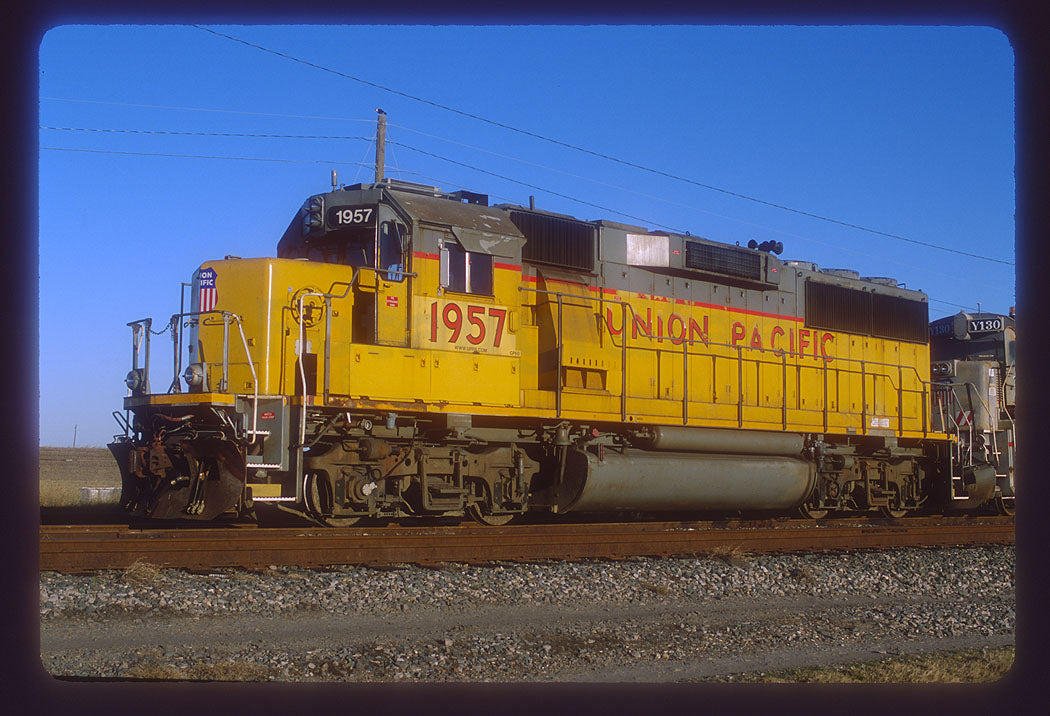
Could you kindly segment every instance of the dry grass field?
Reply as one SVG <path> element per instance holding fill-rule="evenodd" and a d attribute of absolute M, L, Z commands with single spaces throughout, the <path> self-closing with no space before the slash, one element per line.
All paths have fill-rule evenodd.
<path fill-rule="evenodd" d="M 121 486 L 120 475 L 116 462 L 107 448 L 78 448 L 40 447 L 40 472 L 39 479 L 41 507 L 69 507 L 84 504 L 81 492 L 82 487 L 104 488 Z M 113 502 L 119 500 L 119 494 L 114 493 Z"/>

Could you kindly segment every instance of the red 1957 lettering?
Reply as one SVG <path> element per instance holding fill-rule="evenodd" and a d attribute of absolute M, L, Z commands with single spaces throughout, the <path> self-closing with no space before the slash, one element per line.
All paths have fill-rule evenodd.
<path fill-rule="evenodd" d="M 478 316 L 478 314 L 484 315 L 485 308 L 481 306 L 467 306 L 467 318 L 469 323 L 478 327 L 478 335 L 467 334 L 466 340 L 473 345 L 479 345 L 485 340 L 485 325 L 483 319 Z"/>
<path fill-rule="evenodd" d="M 495 332 L 494 347 L 499 349 L 507 311 L 504 309 L 490 308 L 487 314 L 496 318 L 497 322 Z"/>
<path fill-rule="evenodd" d="M 445 326 L 451 330 L 452 334 L 449 339 L 448 343 L 454 343 L 458 340 L 462 327 L 462 312 L 458 305 L 454 303 L 449 303 L 444 307 L 442 316 Z M 450 314 L 454 312 L 456 317 L 450 320 Z"/>
<path fill-rule="evenodd" d="M 450 302 L 440 309 L 440 321 L 450 333 L 447 343 L 456 343 L 462 334 L 468 343 L 474 346 L 481 346 L 491 337 L 493 347 L 500 349 L 507 318 L 508 309 L 471 305 L 463 306 Z M 439 339 L 439 311 L 437 302 L 431 302 L 430 307 L 430 331 L 429 338 L 432 343 L 437 343 Z M 486 317 L 494 319 L 493 332 L 489 332 L 490 325 Z M 463 334 L 465 322 L 470 326 L 467 333 Z"/>

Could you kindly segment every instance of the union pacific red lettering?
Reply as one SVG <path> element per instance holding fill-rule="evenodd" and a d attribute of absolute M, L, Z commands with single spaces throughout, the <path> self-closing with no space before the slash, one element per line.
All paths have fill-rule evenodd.
<path fill-rule="evenodd" d="M 757 348 L 761 349 L 762 347 L 761 337 L 759 327 L 756 325 L 753 330 L 750 345 L 753 348 Z"/>
<path fill-rule="evenodd" d="M 807 329 L 799 329 L 798 332 L 798 351 L 800 355 L 805 355 L 805 348 L 809 346 L 810 331 Z"/>
<path fill-rule="evenodd" d="M 770 345 L 774 352 L 774 354 L 780 357 L 784 355 L 784 350 L 777 347 L 777 337 L 785 335 L 784 329 L 779 326 L 774 326 L 771 332 L 771 338 Z"/>
<path fill-rule="evenodd" d="M 736 345 L 745 338 L 745 333 L 746 333 L 744 324 L 740 322 L 734 322 L 732 325 L 732 330 L 731 341 L 732 345 Z"/>
<path fill-rule="evenodd" d="M 703 316 L 703 324 L 702 328 L 696 321 L 696 320 L 690 317 L 689 322 L 689 338 L 690 344 L 694 342 L 697 335 L 706 346 L 708 342 L 708 316 Z"/>
<path fill-rule="evenodd" d="M 644 324 L 639 316 L 633 313 L 632 338 L 638 338 L 638 328 L 641 327 L 644 331 L 645 335 L 651 336 L 652 332 L 652 325 L 651 308 L 647 308 L 646 320 Z"/>
<path fill-rule="evenodd" d="M 613 325 L 613 312 L 611 307 L 607 308 L 606 315 L 605 319 L 606 325 L 611 335 L 616 336 L 622 334 L 623 330 L 622 326 L 617 330 Z"/>
<path fill-rule="evenodd" d="M 820 347 L 821 355 L 829 361 L 833 360 L 833 357 L 828 354 L 826 347 L 827 343 L 834 340 L 833 334 L 829 333 L 824 333 L 821 338 Z"/>
<path fill-rule="evenodd" d="M 662 316 L 658 314 L 657 319 L 657 341 L 662 343 L 663 337 L 663 323 Z"/>
<path fill-rule="evenodd" d="M 678 314 L 672 314 L 668 320 L 668 335 L 673 345 L 681 345 L 685 339 L 685 332 L 686 330 L 684 321 Z M 676 332 L 674 325 L 676 320 L 681 327 L 680 331 Z"/>

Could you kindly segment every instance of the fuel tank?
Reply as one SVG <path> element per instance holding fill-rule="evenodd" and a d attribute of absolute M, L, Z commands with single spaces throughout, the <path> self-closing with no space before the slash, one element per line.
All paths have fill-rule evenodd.
<path fill-rule="evenodd" d="M 568 454 L 564 479 L 556 491 L 554 500 L 558 512 L 613 511 L 627 510 L 649 511 L 769 509 L 788 509 L 801 504 L 811 491 L 816 480 L 813 465 L 800 459 L 784 456 L 753 456 L 662 452 L 658 454 L 632 450 L 622 452 L 606 451 L 600 456 L 590 452 L 574 451 Z"/>

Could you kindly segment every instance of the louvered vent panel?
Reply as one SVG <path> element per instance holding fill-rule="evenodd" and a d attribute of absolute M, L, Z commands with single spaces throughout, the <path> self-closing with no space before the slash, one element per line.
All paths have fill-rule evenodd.
<path fill-rule="evenodd" d="M 871 334 L 872 305 L 870 293 L 829 284 L 807 281 L 806 286 L 806 326 L 811 327 L 867 335 Z"/>
<path fill-rule="evenodd" d="M 524 212 L 512 211 L 509 218 L 527 239 L 522 251 L 522 258 L 527 261 L 551 265 L 579 271 L 592 271 L 594 267 L 594 254 L 595 228 L 589 224 Z"/>
<path fill-rule="evenodd" d="M 687 241 L 685 263 L 685 267 L 756 280 L 761 280 L 761 258 L 759 254 L 753 251 L 726 247 L 722 247 Z"/>
<path fill-rule="evenodd" d="M 890 339 L 924 343 L 928 340 L 928 305 L 924 302 L 812 281 L 806 281 L 806 318 L 805 323 L 807 327 L 873 336 Z"/>
<path fill-rule="evenodd" d="M 872 334 L 876 336 L 915 342 L 926 342 L 928 338 L 928 303 L 898 297 L 875 294 L 873 302 Z"/>

